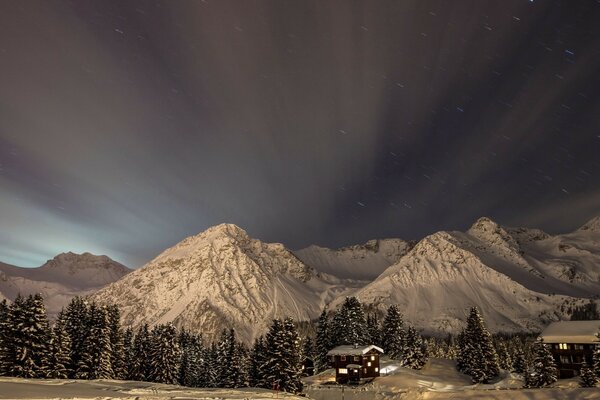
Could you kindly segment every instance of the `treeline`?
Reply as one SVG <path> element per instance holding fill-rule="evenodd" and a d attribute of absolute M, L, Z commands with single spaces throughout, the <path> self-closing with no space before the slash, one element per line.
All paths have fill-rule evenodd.
<path fill-rule="evenodd" d="M 341 306 L 331 316 L 327 308 L 323 310 L 317 322 L 313 355 L 316 373 L 320 372 L 328 368 L 327 352 L 338 345 L 365 345 L 374 344 L 382 348 L 389 357 L 400 361 L 401 365 L 415 369 L 420 369 L 427 363 L 427 346 L 423 339 L 414 327 L 405 325 L 402 315 L 396 305 L 390 306 L 384 319 L 380 322 L 376 313 L 371 313 L 366 317 L 363 306 L 356 297 L 347 297 Z"/>
<path fill-rule="evenodd" d="M 171 324 L 156 325 L 151 329 L 145 324 L 135 332 L 130 329 L 123 330 L 120 324 L 120 311 L 116 305 L 104 306 L 77 297 L 60 313 L 53 325 L 49 322 L 41 295 L 31 295 L 26 298 L 18 296 L 10 306 L 5 300 L 0 303 L 0 375 L 27 378 L 118 379 L 146 381 L 200 387 L 216 387 L 233 388 L 249 386 L 272 388 L 296 393 L 302 390 L 301 380 L 303 355 L 301 341 L 292 319 L 274 320 L 267 334 L 257 340 L 251 350 L 237 340 L 234 329 L 224 330 L 218 342 L 205 345 L 201 336 L 183 330 L 179 331 Z"/>

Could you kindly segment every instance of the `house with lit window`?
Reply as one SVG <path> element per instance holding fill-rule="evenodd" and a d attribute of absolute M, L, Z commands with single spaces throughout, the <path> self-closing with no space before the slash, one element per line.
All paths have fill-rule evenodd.
<path fill-rule="evenodd" d="M 350 383 L 351 384 L 358 384 L 367 380 L 380 376 L 380 357 L 383 353 L 382 349 L 374 345 L 361 346 L 355 345 L 342 345 L 331 350 L 327 353 L 329 360 L 330 366 L 336 370 L 336 382 L 342 384 Z"/>
<path fill-rule="evenodd" d="M 552 323 L 541 333 L 540 337 L 550 348 L 556 362 L 560 378 L 568 378 L 578 375 L 584 360 L 588 365 L 592 365 L 593 353 L 597 346 L 600 346 L 600 320 L 593 320 L 591 321 L 561 321 Z"/>

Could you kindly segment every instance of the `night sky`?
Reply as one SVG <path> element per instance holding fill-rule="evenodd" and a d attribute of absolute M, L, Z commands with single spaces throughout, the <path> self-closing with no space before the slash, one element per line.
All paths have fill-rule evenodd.
<path fill-rule="evenodd" d="M 185 237 L 222 222 L 236 223 L 261 240 L 282 242 L 293 250 L 313 243 L 333 247 L 384 237 L 416 239 L 438 230 L 464 229 L 484 214 L 506 225 L 540 227 L 552 233 L 572 230 L 600 212 L 600 1 L 507 1 L 249 1 L 85 1 L 0 1 L 0 261 L 34 267 L 62 251 L 102 253 L 135 268 Z"/>

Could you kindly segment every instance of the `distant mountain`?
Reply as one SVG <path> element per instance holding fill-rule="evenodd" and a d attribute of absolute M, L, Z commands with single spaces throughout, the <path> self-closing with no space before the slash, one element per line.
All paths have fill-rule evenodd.
<path fill-rule="evenodd" d="M 300 250 L 294 251 L 295 255 L 306 264 L 319 271 L 335 275 L 342 278 L 366 280 L 372 280 L 376 278 L 387 268 L 396 262 L 414 246 L 415 242 L 408 242 L 401 239 L 382 239 L 378 240 L 370 240 L 364 244 L 345 247 L 336 250 L 313 245 Z"/>
<path fill-rule="evenodd" d="M 491 329 L 498 331 L 538 330 L 548 321 L 564 317 L 570 306 L 584 298 L 600 295 L 600 238 L 599 219 L 595 218 L 576 231 L 568 234 L 552 236 L 540 230 L 523 228 L 506 228 L 487 218 L 481 218 L 466 232 L 438 232 L 423 239 L 396 263 L 383 272 L 377 279 L 357 292 L 362 302 L 375 304 L 383 309 L 386 304 L 400 304 L 407 319 L 416 325 L 430 331 L 456 331 L 462 324 L 468 307 L 476 305 L 481 308 Z"/>
<path fill-rule="evenodd" d="M 102 287 L 119 279 L 131 272 L 128 268 L 106 256 L 97 256 L 89 253 L 77 254 L 69 252 L 60 254 L 40 267 L 36 268 L 25 268 L 13 266 L 8 264 L 0 263 L 0 299 L 6 298 L 13 301 L 19 292 L 23 295 L 38 293 L 43 295 L 48 312 L 52 316 L 59 312 L 74 296 L 91 294 Z"/>
<path fill-rule="evenodd" d="M 176 326 L 201 331 L 207 340 L 215 339 L 224 328 L 234 327 L 241 338 L 248 342 L 266 331 L 273 318 L 290 316 L 298 320 L 308 320 L 318 316 L 323 306 L 338 296 L 349 293 L 366 283 L 340 279 L 330 275 L 319 273 L 301 261 L 281 244 L 263 242 L 250 238 L 244 230 L 232 224 L 221 224 L 189 238 L 166 250 L 146 265 L 96 293 L 92 298 L 101 303 L 115 302 L 121 306 L 123 322 L 127 325 L 137 327 L 144 323 L 154 324 L 173 321 Z"/>

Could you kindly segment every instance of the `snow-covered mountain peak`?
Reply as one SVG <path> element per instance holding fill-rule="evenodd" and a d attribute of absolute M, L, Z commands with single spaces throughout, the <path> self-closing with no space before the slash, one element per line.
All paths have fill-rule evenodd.
<path fill-rule="evenodd" d="M 588 221 L 583 226 L 579 228 L 579 231 L 589 231 L 597 233 L 600 233 L 600 216 L 596 216 Z"/>
<path fill-rule="evenodd" d="M 517 253 L 520 251 L 519 245 L 516 239 L 511 235 L 507 229 L 494 221 L 486 217 L 482 217 L 473 224 L 467 232 L 471 236 L 475 237 L 488 245 L 502 247 Z"/>

